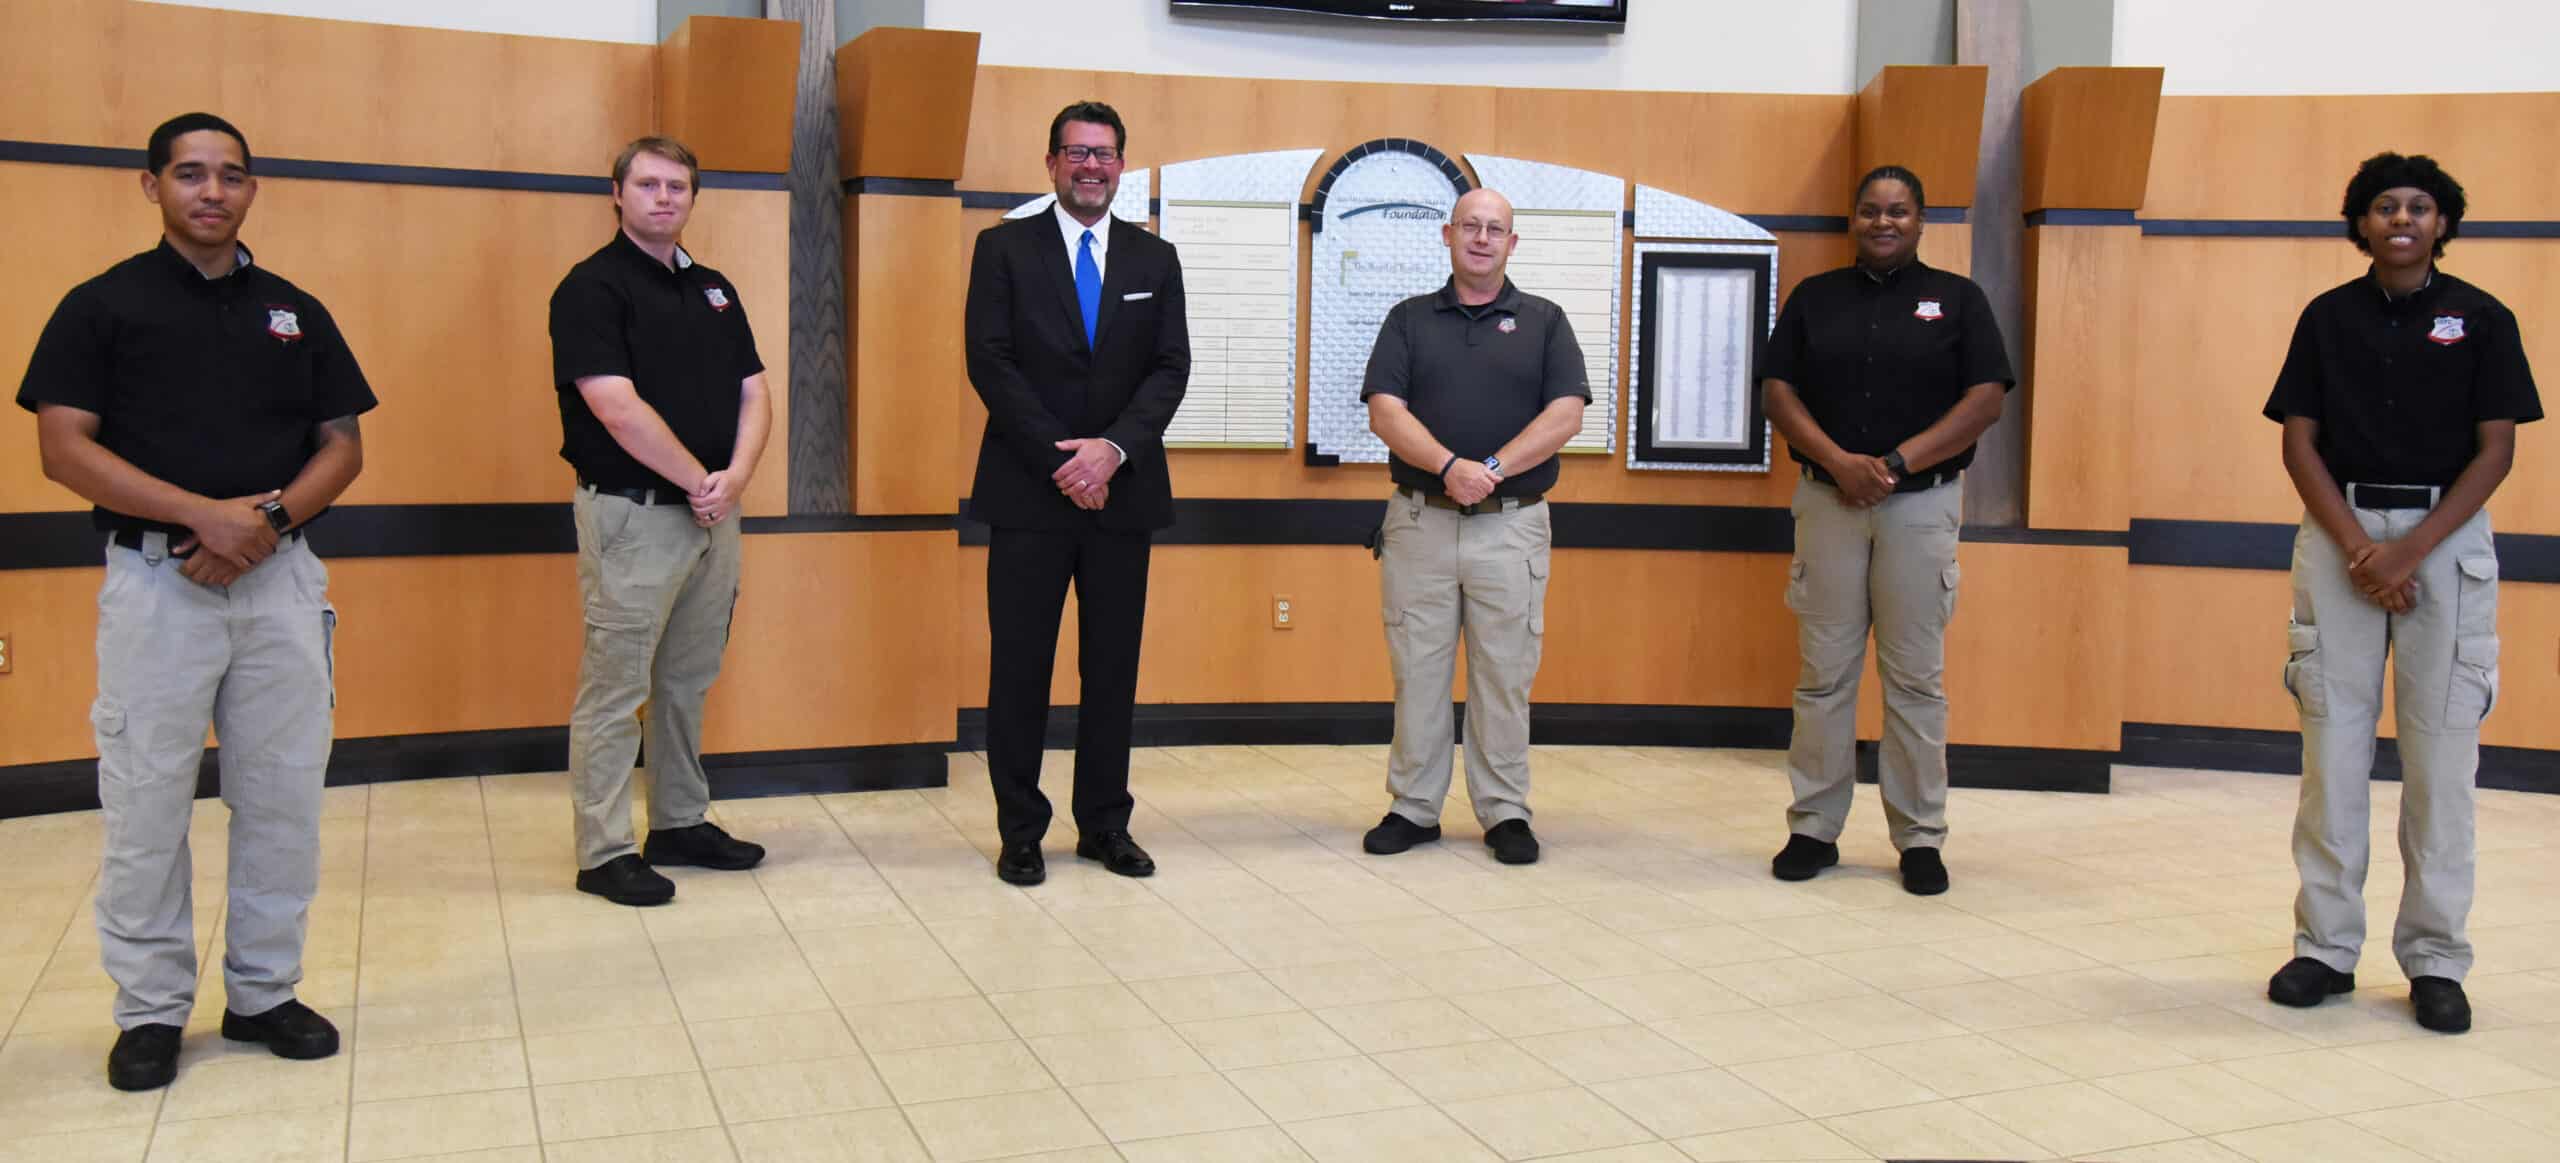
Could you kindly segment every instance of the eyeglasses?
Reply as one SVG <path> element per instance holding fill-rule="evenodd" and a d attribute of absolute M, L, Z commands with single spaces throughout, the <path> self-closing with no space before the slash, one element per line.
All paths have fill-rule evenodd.
<path fill-rule="evenodd" d="M 1122 151 L 1113 147 L 1090 147 L 1077 145 L 1061 147 L 1057 152 L 1072 164 L 1085 164 L 1089 161 L 1106 165 L 1116 163 L 1122 159 Z"/>
<path fill-rule="evenodd" d="M 1456 228 L 1461 235 L 1471 237 L 1480 236 L 1489 241 L 1499 241 L 1509 234 L 1509 228 L 1500 222 L 1470 220 L 1456 224 Z"/>

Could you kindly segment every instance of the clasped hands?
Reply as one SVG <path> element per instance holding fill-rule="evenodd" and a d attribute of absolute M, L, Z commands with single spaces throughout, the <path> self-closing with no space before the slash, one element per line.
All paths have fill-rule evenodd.
<path fill-rule="evenodd" d="M 1844 502 L 1854 508 L 1873 507 L 1891 496 L 1900 479 L 1888 469 L 1881 457 L 1845 453 L 1836 460 L 1823 466 L 1833 477 Z"/>
<path fill-rule="evenodd" d="M 1079 438 L 1056 442 L 1054 448 L 1071 453 L 1068 460 L 1052 473 L 1052 480 L 1062 494 L 1079 508 L 1096 511 L 1104 509 L 1109 493 L 1109 482 L 1123 461 L 1122 455 L 1110 441 L 1099 438 Z"/>
<path fill-rule="evenodd" d="M 732 468 L 707 473 L 698 488 L 688 495 L 688 504 L 697 526 L 709 528 L 737 512 L 740 500 L 749 483 L 749 474 Z"/>
<path fill-rule="evenodd" d="M 1479 460 L 1471 460 L 1462 456 L 1449 465 L 1442 478 L 1447 495 L 1461 506 L 1472 506 L 1492 495 L 1504 479 L 1502 474 L 1489 468 Z"/>
<path fill-rule="evenodd" d="M 281 498 L 280 490 L 220 500 L 204 500 L 194 518 L 186 522 L 193 535 L 171 547 L 171 554 L 182 559 L 178 572 L 187 579 L 206 586 L 228 586 L 274 553 L 282 538 L 258 506 Z"/>
<path fill-rule="evenodd" d="M 2406 613 L 2414 607 L 2418 591 L 2415 574 L 2425 555 L 2406 541 L 2394 540 L 2370 543 L 2348 554 L 2347 569 L 2350 579 L 2362 596 L 2391 613 Z"/>

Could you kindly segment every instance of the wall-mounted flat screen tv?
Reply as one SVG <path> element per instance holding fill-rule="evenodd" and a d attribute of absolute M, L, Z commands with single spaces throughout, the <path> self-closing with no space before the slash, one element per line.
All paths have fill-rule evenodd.
<path fill-rule="evenodd" d="M 1454 21 L 1536 21 L 1623 28 L 1631 0 L 1171 0 L 1174 10 L 1261 9 L 1383 20 Z"/>

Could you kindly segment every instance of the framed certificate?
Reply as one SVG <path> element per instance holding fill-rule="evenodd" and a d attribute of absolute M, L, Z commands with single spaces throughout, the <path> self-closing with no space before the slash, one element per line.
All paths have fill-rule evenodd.
<path fill-rule="evenodd" d="M 1774 248 L 1762 253 L 1706 253 L 1660 250 L 1638 253 L 1639 313 L 1630 407 L 1630 468 L 1722 468 L 1726 471 L 1764 469 L 1769 465 L 1770 436 L 1759 393 L 1760 347 L 1772 324 L 1771 304 L 1776 258 Z"/>

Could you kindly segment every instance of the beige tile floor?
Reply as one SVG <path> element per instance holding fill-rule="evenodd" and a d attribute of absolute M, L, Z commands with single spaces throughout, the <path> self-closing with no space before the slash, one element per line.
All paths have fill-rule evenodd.
<path fill-rule="evenodd" d="M 949 790 L 723 801 L 716 816 L 774 853 L 755 874 L 680 873 L 677 904 L 634 912 L 572 892 L 566 790 L 556 774 L 333 789 L 303 997 L 341 1023 L 349 1051 L 324 1063 L 288 1063 L 218 1039 L 219 969 L 209 970 L 178 1083 L 162 1094 L 118 1095 L 102 1083 L 108 998 L 86 905 L 100 837 L 94 813 L 0 823 L 0 1160 L 751 1160 L 1263 1161 L 2060 1159 L 2147 1162 L 2560 1159 L 2560 798 L 2481 793 L 2475 1033 L 2444 1039 L 2409 1023 L 2405 985 L 2378 946 L 2352 998 L 2307 1012 L 2271 1007 L 2261 982 L 2288 954 L 2290 778 L 2121 768 L 2110 797 L 1956 791 L 1950 895 L 1923 901 L 1899 892 L 1871 791 L 1862 791 L 1841 868 L 1803 886 L 1769 880 L 1785 785 L 1774 753 L 1541 747 L 1535 760 L 1543 864 L 1494 865 L 1460 804 L 1447 842 L 1389 859 L 1360 855 L 1358 836 L 1380 813 L 1382 748 L 1167 748 L 1138 755 L 1136 831 L 1164 871 L 1132 882 L 1071 859 L 1066 825 L 1052 833 L 1050 882 L 1026 892 L 991 877 L 992 815 L 982 762 L 957 755 Z M 203 803 L 195 834 L 199 934 L 218 939 L 224 809 Z M 2394 785 L 2378 785 L 2371 906 L 2384 934 L 2395 902 Z"/>

